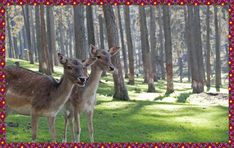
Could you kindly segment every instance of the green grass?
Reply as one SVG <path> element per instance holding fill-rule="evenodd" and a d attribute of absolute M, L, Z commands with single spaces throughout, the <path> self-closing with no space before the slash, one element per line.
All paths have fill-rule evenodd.
<path fill-rule="evenodd" d="M 147 93 L 147 85 L 142 83 L 143 79 L 141 78 L 136 78 L 136 84 L 132 86 L 131 85 L 127 85 L 131 101 L 113 101 L 112 97 L 114 90 L 112 76 L 108 75 L 107 77 L 103 77 L 98 90 L 97 99 L 97 103 L 94 116 L 94 136 L 96 142 L 228 142 L 228 107 L 220 106 L 202 106 L 185 103 L 187 98 L 191 93 L 191 83 L 174 82 L 175 92 L 171 94 L 165 95 L 165 81 L 161 80 L 155 83 L 157 91 L 156 93 Z M 23 141 L 27 142 L 31 141 L 31 128 L 27 126 L 31 118 L 27 116 L 13 114 L 9 114 L 6 119 L 6 122 L 10 122 L 19 123 L 19 127 L 7 127 L 7 142 L 18 142 Z M 47 122 L 46 118 L 42 117 L 39 124 L 38 141 L 46 142 L 50 141 L 50 137 L 48 130 Z M 56 123 L 57 137 L 57 141 L 61 142 L 62 140 L 64 121 L 61 112 L 57 117 Z M 81 128 L 82 126 L 81 139 L 82 142 L 89 142 L 86 118 L 85 114 L 82 114 L 81 119 Z M 37 70 L 37 64 L 31 66 L 28 62 L 20 61 L 21 66 L 26 67 L 30 69 Z M 57 75 L 58 77 L 62 72 L 62 67 L 56 67 Z M 8 58 L 7 63 L 10 64 L 14 63 L 14 60 Z M 68 141 L 71 141 L 70 129 L 68 132 Z M 168 102 L 165 100 L 175 100 Z"/>

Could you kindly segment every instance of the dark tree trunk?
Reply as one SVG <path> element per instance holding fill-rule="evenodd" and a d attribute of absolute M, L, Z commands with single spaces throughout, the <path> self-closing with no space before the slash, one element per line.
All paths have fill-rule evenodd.
<path fill-rule="evenodd" d="M 196 41 L 196 45 L 199 50 L 197 50 L 198 56 L 198 63 L 200 67 L 199 68 L 200 70 L 199 71 L 201 76 L 203 80 L 204 83 L 205 81 L 205 72 L 203 58 L 202 42 L 201 36 L 201 32 L 200 17 L 200 7 L 198 6 L 199 7 L 194 7 L 194 20 L 195 18 L 194 23 L 195 31 Z"/>
<path fill-rule="evenodd" d="M 143 59 L 143 64 L 145 72 L 148 81 L 148 92 L 155 92 L 154 80 L 152 66 L 151 57 L 151 53 L 149 49 L 148 33 L 147 27 L 146 20 L 145 8 L 143 7 L 139 7 L 140 21 L 140 29 L 141 39 L 142 55 L 144 56 Z"/>
<path fill-rule="evenodd" d="M 174 92 L 173 81 L 173 73 L 172 56 L 172 47 L 171 34 L 170 19 L 169 10 L 169 6 L 163 6 L 163 20 L 164 28 L 165 44 L 165 48 L 166 62 L 166 66 L 167 82 L 167 89 L 166 93 L 170 93 Z"/>
<path fill-rule="evenodd" d="M 17 37 L 14 36 L 13 38 L 14 50 L 14 58 L 19 59 L 19 51 L 18 53 L 19 49 L 17 42 Z"/>
<path fill-rule="evenodd" d="M 65 54 L 65 50 L 64 39 L 64 28 L 62 23 L 62 19 L 58 21 L 60 22 L 58 23 L 59 27 L 59 35 L 60 45 L 61 53 L 64 54 Z"/>
<path fill-rule="evenodd" d="M 35 20 L 36 36 L 36 48 L 38 55 L 39 66 L 39 70 L 40 72 L 44 71 L 42 69 L 42 64 L 40 64 L 40 61 L 42 61 L 42 54 L 41 50 L 42 52 L 41 39 L 41 34 L 40 19 L 40 13 L 39 6 L 35 6 Z"/>
<path fill-rule="evenodd" d="M 191 82 L 191 67 L 190 58 L 191 60 L 190 55 L 190 50 L 188 48 L 191 47 L 191 43 L 190 45 L 188 41 L 189 40 L 189 36 L 188 23 L 188 16 L 187 11 L 185 6 L 184 9 L 184 14 L 185 28 L 184 39 L 185 37 L 185 43 L 187 47 L 187 58 L 186 57 L 187 61 L 188 70 L 187 74 L 188 78 L 188 82 Z"/>
<path fill-rule="evenodd" d="M 39 67 L 43 68 L 41 69 L 42 71 L 40 72 L 47 74 L 47 75 L 51 75 L 52 73 L 50 66 L 51 66 L 50 64 L 49 57 L 50 59 L 49 52 L 47 45 L 47 38 L 45 22 L 44 13 L 44 7 L 42 4 L 40 7 L 40 30 L 41 32 L 39 38 L 40 36 L 41 49 L 38 50 L 41 52 L 41 61 L 39 61 L 39 65 L 42 65 Z M 43 38 L 42 36 L 43 34 Z"/>
<path fill-rule="evenodd" d="M 180 83 L 182 83 L 183 77 L 183 64 L 182 57 L 179 57 L 178 60 L 179 69 Z"/>
<path fill-rule="evenodd" d="M 28 49 L 30 64 L 34 64 L 33 51 L 31 43 L 30 27 L 29 16 L 30 18 L 29 13 L 29 5 L 26 5 L 22 7 L 24 19 L 24 23 L 26 28 L 26 38 L 28 42 Z"/>
<path fill-rule="evenodd" d="M 114 82 L 114 86 L 115 90 L 113 98 L 115 99 L 122 100 L 129 100 L 128 92 L 126 87 L 124 83 L 123 75 L 122 71 L 122 67 L 120 63 L 120 54 L 118 53 L 112 57 L 112 62 L 116 67 L 118 69 L 118 73 L 115 72 L 113 75 Z M 114 47 L 118 47 L 118 42 L 119 44 L 118 38 L 117 25 L 116 25 L 114 13 L 111 5 L 105 5 L 103 8 L 105 19 L 107 31 L 107 35 L 109 48 Z"/>
<path fill-rule="evenodd" d="M 196 24 L 198 20 L 197 21 L 195 15 L 194 11 L 194 7 L 192 6 L 188 6 L 188 26 L 189 36 L 188 45 L 192 45 L 188 47 L 191 59 L 191 67 L 192 81 L 192 85 L 193 93 L 200 93 L 204 91 L 203 76 L 202 78 L 201 71 L 201 67 L 199 64 L 199 50 L 203 50 L 197 47 L 199 47 L 196 42 L 197 40 L 196 26 L 193 24 Z"/>
<path fill-rule="evenodd" d="M 95 37 L 94 30 L 93 21 L 93 17 L 92 6 L 86 6 L 86 12 L 87 24 L 88 38 L 88 42 L 89 46 L 91 44 L 95 45 Z"/>
<path fill-rule="evenodd" d="M 21 36 L 22 32 L 22 31 L 23 30 L 19 31 L 18 37 L 19 41 L 19 46 L 20 44 L 19 51 L 19 59 L 23 59 L 23 47 L 24 49 L 22 39 L 21 40 L 22 34 Z"/>
<path fill-rule="evenodd" d="M 215 53 L 216 57 L 215 64 L 215 83 L 216 91 L 220 91 L 221 81 L 221 69 L 220 54 L 220 36 L 219 29 L 218 20 L 217 13 L 218 9 L 217 11 L 217 6 L 214 6 L 214 13 L 215 17 L 214 15 L 215 32 Z"/>
<path fill-rule="evenodd" d="M 99 32 L 100 38 L 100 42 L 101 46 L 100 46 L 103 50 L 105 48 L 104 45 L 104 33 L 103 29 L 104 25 L 103 22 L 103 18 L 100 14 L 98 17 L 99 21 L 99 26 L 100 34 Z"/>
<path fill-rule="evenodd" d="M 150 38 L 151 52 L 152 54 L 151 55 L 152 67 L 153 71 L 154 81 L 157 81 L 156 70 L 157 58 L 156 60 L 157 56 L 156 43 L 156 38 L 155 34 L 156 30 L 155 18 L 156 20 L 155 15 L 155 11 L 153 10 L 155 10 L 153 6 L 151 6 L 150 9 Z"/>
<path fill-rule="evenodd" d="M 207 91 L 209 91 L 210 87 L 210 79 L 211 71 L 210 56 L 210 49 L 211 51 L 210 42 L 210 9 L 208 5 L 207 7 L 206 22 L 206 43 L 207 41 L 206 48 L 207 46 L 206 55 L 206 70 L 207 76 L 206 74 L 207 78 L 206 81 Z"/>
<path fill-rule="evenodd" d="M 128 6 L 124 6 L 124 12 L 125 24 L 126 34 L 127 44 L 128 52 L 129 68 L 129 80 L 128 84 L 133 85 L 134 85 L 134 77 L 135 73 L 134 66 L 134 53 L 132 39 L 131 32 L 130 17 L 129 7 Z"/>
<path fill-rule="evenodd" d="M 54 42 L 54 38 L 52 38 L 52 33 L 51 33 L 52 31 L 50 30 L 54 29 L 54 26 L 52 26 L 51 17 L 50 18 L 51 13 L 53 13 L 51 9 L 53 8 L 51 6 L 47 6 L 46 9 L 46 14 L 47 24 L 46 22 L 47 28 L 47 39 L 49 54 L 49 60 L 50 68 L 52 69 L 49 69 L 53 72 L 54 72 L 53 67 L 53 54 L 54 50 L 53 52 L 54 48 L 53 50 L 54 46 L 51 44 Z"/>
<path fill-rule="evenodd" d="M 163 29 L 162 24 L 163 26 L 162 22 L 161 9 L 161 7 L 158 8 L 159 17 L 158 21 L 159 25 L 159 32 L 160 48 L 160 57 L 159 62 L 160 60 L 160 66 L 161 76 L 164 81 L 165 79 L 165 73 L 164 58 L 164 53 L 165 49 L 164 51 L 163 38 Z"/>
<path fill-rule="evenodd" d="M 85 35 L 85 31 L 84 16 L 84 6 L 83 6 L 78 5 L 74 6 L 74 24 L 75 40 L 75 52 L 76 58 L 83 59 L 87 58 L 86 57 L 86 49 L 85 45 L 86 45 Z"/>
<path fill-rule="evenodd" d="M 100 47 L 103 49 L 105 49 L 104 42 L 105 38 L 104 40 L 104 21 L 102 15 L 100 15 L 98 16 L 99 24 L 99 30 L 100 30 L 99 34 L 100 42 Z M 106 76 L 106 71 L 103 71 L 102 76 Z"/>
<path fill-rule="evenodd" d="M 127 55 L 126 50 L 124 42 L 124 37 L 122 25 L 121 18 L 120 10 L 120 6 L 118 6 L 118 16 L 119 28 L 120 32 L 121 44 L 123 58 L 124 66 L 125 78 L 128 78 L 128 70 Z"/>
<path fill-rule="evenodd" d="M 9 48 L 8 51 L 7 49 L 8 53 L 9 58 L 13 58 L 12 50 L 13 51 L 12 39 L 11 34 L 12 36 L 11 32 L 11 28 L 10 19 L 8 13 L 6 13 L 7 17 L 6 16 L 7 22 L 7 26 L 8 30 L 7 28 L 8 33 L 7 31 L 8 37 Z"/>

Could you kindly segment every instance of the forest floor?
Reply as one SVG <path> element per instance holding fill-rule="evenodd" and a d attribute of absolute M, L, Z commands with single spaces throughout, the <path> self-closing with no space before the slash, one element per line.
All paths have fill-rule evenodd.
<path fill-rule="evenodd" d="M 136 85 L 127 85 L 130 101 L 121 101 L 113 100 L 112 97 L 114 89 L 111 75 L 108 75 L 102 78 L 97 95 L 97 103 L 94 116 L 94 136 L 96 142 L 228 142 L 228 95 L 227 86 L 223 86 L 220 93 L 215 95 L 213 86 L 209 92 L 210 93 L 192 94 L 191 84 L 186 82 L 180 83 L 175 79 L 174 84 L 175 92 L 169 95 L 165 95 L 166 87 L 166 83 L 163 79 L 155 83 L 157 93 L 147 93 L 147 84 L 143 84 L 143 78 L 136 78 Z M 31 136 L 30 117 L 16 114 L 9 114 L 6 119 L 7 124 L 8 123 L 12 122 L 19 125 L 16 127 L 7 127 L 7 142 L 18 142 L 23 141 L 27 142 L 31 141 Z M 43 142 L 49 142 L 50 140 L 46 118 L 42 117 L 40 120 L 38 135 L 38 141 Z M 64 122 L 62 112 L 57 117 L 56 123 L 57 139 L 58 143 L 62 141 Z M 81 129 L 82 127 L 81 138 L 81 142 L 89 142 L 85 113 L 81 117 Z M 26 61 L 8 59 L 7 64 L 11 64 L 16 61 L 20 61 L 20 66 L 37 71 L 38 64 L 31 65 Z M 62 67 L 55 67 L 56 72 L 52 75 L 57 78 L 62 74 Z M 68 141 L 71 141 L 70 128 L 68 131 Z"/>

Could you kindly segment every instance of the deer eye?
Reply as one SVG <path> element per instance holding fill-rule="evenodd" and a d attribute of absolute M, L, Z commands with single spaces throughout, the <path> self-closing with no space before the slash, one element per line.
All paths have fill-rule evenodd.
<path fill-rule="evenodd" d="M 73 68 L 71 66 L 67 66 L 67 68 L 71 70 Z"/>

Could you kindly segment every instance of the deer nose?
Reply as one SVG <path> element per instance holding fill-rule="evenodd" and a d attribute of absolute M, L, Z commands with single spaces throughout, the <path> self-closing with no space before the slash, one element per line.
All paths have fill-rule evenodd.
<path fill-rule="evenodd" d="M 86 78 L 79 77 L 81 78 L 77 78 L 83 83 L 87 82 L 86 81 Z"/>
<path fill-rule="evenodd" d="M 109 67 L 110 71 L 114 71 L 114 67 L 111 66 Z"/>

